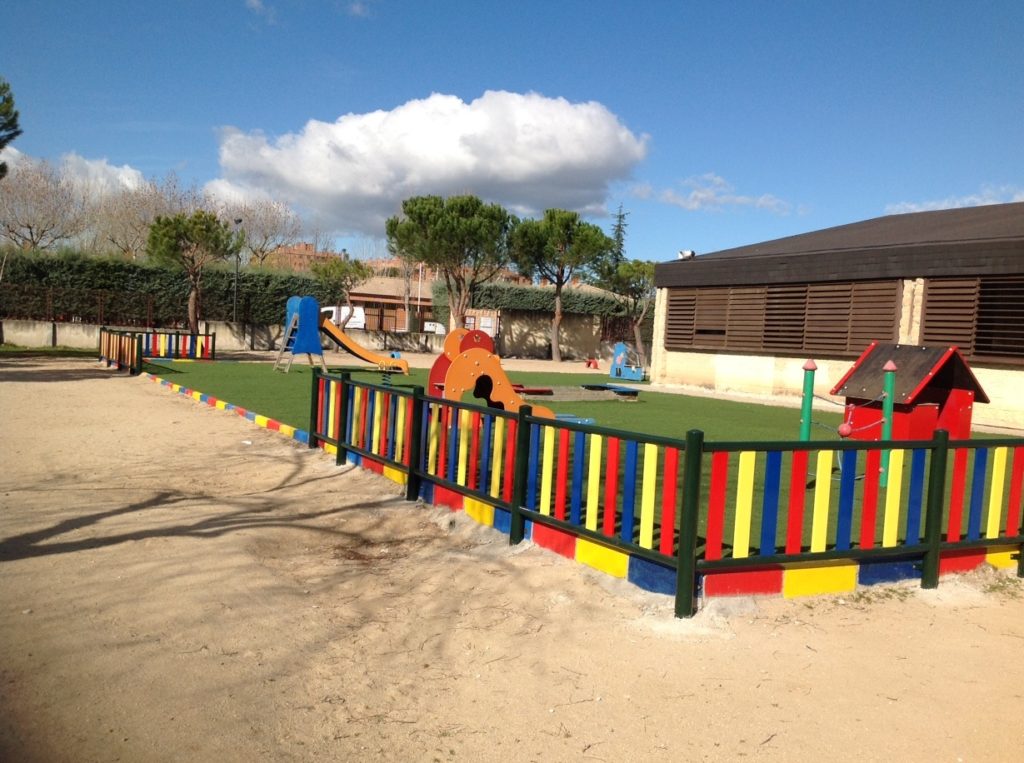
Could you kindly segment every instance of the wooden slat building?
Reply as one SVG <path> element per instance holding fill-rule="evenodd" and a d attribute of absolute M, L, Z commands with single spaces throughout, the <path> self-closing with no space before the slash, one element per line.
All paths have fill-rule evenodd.
<path fill-rule="evenodd" d="M 1024 382 L 1024 202 L 888 216 L 657 265 L 658 299 L 652 373 L 654 381 L 743 390 L 743 382 L 722 377 L 723 357 L 745 357 L 748 368 L 768 369 L 753 358 L 773 358 L 771 391 L 789 392 L 801 379 L 777 378 L 790 370 L 780 359 L 845 359 L 857 357 L 870 341 L 931 345 L 956 345 L 973 366 L 989 366 L 1013 373 L 1017 386 Z M 719 370 L 694 368 L 695 361 L 719 366 Z M 763 393 L 765 385 L 752 382 L 753 391 Z"/>

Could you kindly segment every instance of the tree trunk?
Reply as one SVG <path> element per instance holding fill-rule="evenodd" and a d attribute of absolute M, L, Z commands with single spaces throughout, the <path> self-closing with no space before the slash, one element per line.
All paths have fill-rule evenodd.
<path fill-rule="evenodd" d="M 551 325 L 551 348 L 552 360 L 556 362 L 562 362 L 559 344 L 559 331 L 562 318 L 562 311 L 561 288 L 556 288 L 554 300 L 554 313 Z"/>
<path fill-rule="evenodd" d="M 345 330 L 347 325 L 353 316 L 354 314 L 354 306 L 352 301 L 350 295 L 347 293 L 343 295 L 345 298 L 345 305 L 348 309 L 341 321 L 339 327 L 341 331 Z"/>
<path fill-rule="evenodd" d="M 199 313 L 199 290 L 197 285 L 193 284 L 190 290 L 188 302 L 188 321 L 190 333 L 198 333 Z"/>
<path fill-rule="evenodd" d="M 642 339 L 641 332 L 641 326 L 640 322 L 633 322 L 633 333 L 639 359 L 639 364 L 642 370 L 647 368 L 647 360 L 645 346 Z"/>

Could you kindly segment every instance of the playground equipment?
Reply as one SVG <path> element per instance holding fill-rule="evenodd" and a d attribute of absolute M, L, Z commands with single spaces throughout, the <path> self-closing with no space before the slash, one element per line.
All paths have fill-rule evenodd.
<path fill-rule="evenodd" d="M 639 362 L 639 355 L 630 347 L 621 341 L 614 345 L 610 377 L 630 381 L 644 381 L 644 371 Z"/>
<path fill-rule="evenodd" d="M 330 311 L 321 311 L 317 300 L 310 296 L 300 298 L 295 296 L 287 299 L 285 332 L 280 350 L 274 366 L 275 370 L 281 369 L 285 354 L 289 356 L 283 370 L 287 373 L 296 354 L 306 354 L 309 362 L 313 366 L 313 355 L 318 357 L 322 368 L 326 371 L 320 335 L 325 335 L 343 350 L 366 362 L 374 365 L 383 373 L 399 372 L 405 374 L 409 372 L 408 362 L 399 358 L 396 353 L 390 356 L 375 353 L 356 342 L 329 320 Z"/>
<path fill-rule="evenodd" d="M 494 352 L 493 341 L 490 336 L 479 330 L 455 329 L 446 336 L 442 352 L 435 361 L 428 375 L 428 390 L 430 395 L 439 395 L 447 400 L 459 401 L 468 391 L 473 397 L 484 400 L 487 406 L 515 413 L 525 402 L 515 390 L 501 365 L 500 359 Z M 554 412 L 543 406 L 533 406 L 533 416 L 555 419 Z"/>
<path fill-rule="evenodd" d="M 947 430 L 952 439 L 969 439 L 974 401 L 988 403 L 989 399 L 956 346 L 930 347 L 882 343 L 871 344 L 830 392 L 846 397 L 844 423 L 838 433 L 860 440 L 899 439 L 929 440 L 937 429 Z"/>

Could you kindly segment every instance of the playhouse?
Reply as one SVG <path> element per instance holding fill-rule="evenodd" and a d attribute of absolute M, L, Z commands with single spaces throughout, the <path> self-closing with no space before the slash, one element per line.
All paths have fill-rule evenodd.
<path fill-rule="evenodd" d="M 946 430 L 952 439 L 969 439 L 974 402 L 988 403 L 989 399 L 957 348 L 953 346 L 923 346 L 872 342 L 831 391 L 833 395 L 844 396 L 846 405 L 844 422 L 850 426 L 850 437 L 861 440 L 880 440 L 883 436 L 884 382 L 887 370 L 894 374 L 893 416 L 891 438 L 898 440 L 930 439 L 938 428 Z"/>

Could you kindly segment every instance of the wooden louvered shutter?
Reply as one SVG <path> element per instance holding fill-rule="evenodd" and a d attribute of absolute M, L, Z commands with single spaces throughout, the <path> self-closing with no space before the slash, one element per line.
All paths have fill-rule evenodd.
<path fill-rule="evenodd" d="M 858 282 L 853 284 L 849 314 L 850 318 L 848 350 L 860 353 L 871 341 L 890 342 L 898 340 L 898 325 L 900 290 L 900 281 L 879 281 L 877 282 Z"/>
<path fill-rule="evenodd" d="M 1024 276 L 982 277 L 980 285 L 975 333 L 974 354 L 979 355 L 1009 358 L 1024 358 Z"/>
<path fill-rule="evenodd" d="M 694 289 L 670 289 L 668 293 L 665 334 L 665 346 L 667 350 L 684 350 L 693 347 L 695 325 L 696 303 L 696 293 Z"/>
<path fill-rule="evenodd" d="M 979 279 L 974 279 L 952 279 L 930 280 L 926 282 L 923 317 L 922 342 L 926 345 L 956 345 L 965 356 L 974 355 L 974 342 L 975 324 L 978 312 Z"/>
<path fill-rule="evenodd" d="M 765 315 L 766 290 L 762 287 L 736 288 L 730 289 L 726 326 L 726 346 L 730 349 L 758 351 L 762 349 L 762 343 Z"/>

